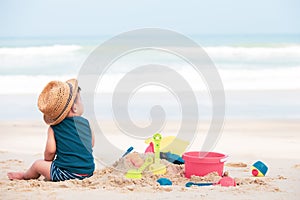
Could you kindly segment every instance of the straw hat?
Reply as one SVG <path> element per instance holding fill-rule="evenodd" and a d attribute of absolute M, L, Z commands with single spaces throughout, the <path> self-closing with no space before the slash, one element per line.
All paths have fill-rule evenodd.
<path fill-rule="evenodd" d="M 55 125 L 61 122 L 68 114 L 71 109 L 72 106 L 76 97 L 78 89 L 78 83 L 76 79 L 71 79 L 65 82 L 57 81 L 52 81 L 47 84 L 41 93 L 38 99 L 38 107 L 40 111 L 44 114 L 44 121 L 49 125 Z"/>

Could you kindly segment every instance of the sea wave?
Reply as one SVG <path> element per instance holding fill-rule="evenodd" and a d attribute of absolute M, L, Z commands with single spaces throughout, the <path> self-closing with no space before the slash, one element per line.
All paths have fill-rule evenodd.
<path fill-rule="evenodd" d="M 74 71 L 78 71 L 80 67 L 95 46 L 69 45 L 53 45 L 51 46 L 41 46 L 8 48 L 4 47 L 0 48 L 0 75 L 49 75 L 74 73 Z M 250 47 L 228 46 L 211 46 L 203 47 L 208 55 L 218 67 L 227 69 L 228 68 L 263 68 L 286 67 L 300 66 L 300 45 L 279 45 L 281 46 L 269 47 Z M 143 53 L 135 52 L 139 55 L 132 58 L 139 60 L 146 60 L 150 62 L 154 59 L 158 62 L 164 62 L 164 64 L 173 65 L 179 64 L 176 60 L 173 60 L 166 56 L 166 52 L 158 52 L 155 54 L 155 58 L 151 57 L 153 54 L 148 55 L 148 51 Z M 130 59 L 128 63 L 122 63 L 123 69 L 132 64 Z M 192 56 L 196 56 L 193 48 L 189 48 L 188 51 Z"/>
<path fill-rule="evenodd" d="M 300 64 L 300 45 L 282 45 L 284 46 L 268 47 L 234 47 L 230 46 L 208 47 L 204 48 L 208 54 L 216 62 L 234 62 L 239 63 L 237 62 L 244 63 L 259 63 L 280 64 L 284 63 L 291 64 Z"/>
<path fill-rule="evenodd" d="M 288 45 L 264 46 L 259 47 L 231 46 L 209 46 L 203 48 L 214 62 L 220 74 L 225 90 L 289 90 L 300 89 L 300 45 L 294 44 Z M 95 46 L 73 45 L 53 45 L 51 46 L 11 47 L 10 48 L 4 47 L 0 48 L 0 84 L 6 87 L 1 87 L 0 94 L 39 93 L 44 85 L 51 80 L 66 80 L 69 78 L 76 77 L 80 71 L 81 66 Z M 112 65 L 103 78 L 100 90 L 106 92 L 113 92 L 115 86 L 125 73 L 136 67 L 153 62 L 173 67 L 191 84 L 194 90 L 206 90 L 205 80 L 202 80 L 188 64 L 182 61 L 180 62 L 170 56 L 166 56 L 166 52 L 160 52 L 153 54 L 146 52 L 137 52 L 136 56 L 128 56 L 128 59 L 121 59 L 113 65 Z M 159 91 L 158 87 L 149 87 L 144 91 Z M 193 56 L 194 49 L 190 48 L 189 50 Z"/>
<path fill-rule="evenodd" d="M 86 56 L 81 51 L 83 47 L 78 45 L 55 45 L 51 46 L 27 47 L 5 48 L 0 48 L 0 75 L 44 75 L 67 74 L 72 73 L 78 69 L 80 65 L 84 60 Z"/>
<path fill-rule="evenodd" d="M 79 45 L 63 45 L 55 44 L 57 45 L 45 46 L 39 46 L 19 47 L 4 47 L 0 48 L 0 56 L 10 56 L 8 55 L 15 56 L 26 56 L 24 55 L 30 56 L 49 55 L 56 55 L 72 53 L 81 49 L 83 47 Z"/>
<path fill-rule="evenodd" d="M 244 91 L 251 90 L 300 90 L 300 81 L 299 77 L 300 71 L 300 66 L 296 67 L 292 67 L 288 69 L 248 69 L 222 69 L 218 70 L 224 86 L 224 89 L 229 91 L 232 90 Z M 59 76 L 55 75 L 47 75 L 49 76 L 41 75 L 0 75 L 0 86 L 1 84 L 0 94 L 38 94 L 49 81 L 54 80 L 58 80 L 65 81 L 71 78 L 76 78 L 79 74 L 70 74 L 68 75 L 63 75 Z M 96 92 L 113 93 L 117 84 L 125 74 L 120 73 L 118 74 L 106 74 L 102 76 L 98 83 Z M 203 78 L 192 70 L 181 70 L 177 72 L 191 85 L 189 86 L 196 91 L 207 91 L 208 89 Z M 140 89 L 141 92 L 160 92 L 165 91 L 165 88 L 160 88 L 157 84 L 153 85 L 145 85 L 145 87 Z"/>
<path fill-rule="evenodd" d="M 65 81 L 72 78 L 76 77 L 75 75 L 61 76 L 53 76 L 33 75 L 28 76 L 26 75 L 3 75 L 5 76 L 0 76 L 0 85 L 2 85 L 1 89 L 0 90 L 0 94 L 36 94 L 40 93 L 45 85 L 49 82 L 53 80 L 58 80 Z"/>

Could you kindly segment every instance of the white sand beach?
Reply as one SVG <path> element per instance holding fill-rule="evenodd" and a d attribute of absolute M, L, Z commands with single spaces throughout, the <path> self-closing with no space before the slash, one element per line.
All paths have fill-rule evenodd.
<path fill-rule="evenodd" d="M 151 184 L 151 181 L 145 185 L 138 181 L 129 181 L 130 185 L 123 184 L 115 185 L 116 181 L 116 176 L 107 182 L 102 181 L 104 176 L 109 177 L 109 173 L 101 171 L 104 168 L 98 163 L 94 176 L 83 181 L 68 181 L 55 183 L 42 180 L 12 181 L 8 180 L 6 173 L 10 171 L 22 171 L 29 167 L 34 160 L 42 158 L 45 144 L 47 126 L 41 121 L 4 121 L 0 122 L 0 166 L 1 170 L 0 177 L 0 199 L 53 199 L 80 199 L 84 198 L 97 199 L 197 199 L 298 199 L 300 192 L 300 158 L 299 154 L 300 150 L 300 123 L 296 120 L 263 120 L 259 121 L 243 120 L 230 120 L 225 123 L 223 133 L 214 150 L 216 152 L 224 153 L 229 155 L 229 159 L 225 164 L 224 171 L 228 171 L 230 176 L 236 180 L 239 184 L 235 187 L 208 186 L 204 187 L 196 187 L 186 188 L 183 182 L 169 186 L 157 186 L 154 180 Z M 252 164 L 259 160 L 263 162 L 270 168 L 265 177 L 253 177 L 250 168 Z M 197 150 L 203 141 L 203 135 L 199 134 L 189 150 Z M 116 146 L 125 141 L 114 140 Z M 111 135 L 117 135 L 122 133 L 114 132 L 112 128 Z M 112 126 L 112 122 L 106 122 L 105 126 Z M 121 175 L 118 180 L 124 181 L 125 177 Z M 108 151 L 106 156 L 110 156 Z"/>

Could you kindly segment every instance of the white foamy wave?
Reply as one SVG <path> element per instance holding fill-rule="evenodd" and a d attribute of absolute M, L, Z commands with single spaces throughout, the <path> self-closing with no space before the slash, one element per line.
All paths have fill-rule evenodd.
<path fill-rule="evenodd" d="M 47 83 L 53 80 L 56 80 L 65 81 L 72 78 L 76 77 L 75 75 L 63 76 L 32 76 L 18 75 L 15 75 L 11 76 L 0 76 L 0 85 L 3 85 L 2 86 L 0 90 L 0 94 L 39 94 Z"/>
<path fill-rule="evenodd" d="M 291 90 L 300 89 L 300 81 L 299 77 L 300 71 L 300 66 L 296 67 L 282 68 L 256 69 L 252 70 L 248 69 L 242 69 L 236 70 L 232 69 L 228 70 L 223 69 L 219 70 L 219 72 L 225 88 L 225 90 Z"/>
<path fill-rule="evenodd" d="M 218 70 L 224 86 L 224 90 L 231 90 L 300 90 L 300 81 L 299 77 L 300 71 L 300 66 L 298 67 L 294 67 L 287 69 L 280 68 L 276 69 L 264 69 L 260 70 L 256 69 L 255 70 L 243 69 L 235 70 L 237 69 L 224 69 Z M 0 83 L 2 86 L 0 90 L 0 94 L 38 94 L 49 81 L 54 80 L 59 80 L 64 81 L 76 77 L 75 73 L 71 75 L 55 76 L 26 76 L 22 75 L 0 76 Z M 125 74 L 110 74 L 103 75 L 97 86 L 96 92 L 100 92 L 113 93 L 117 84 Z M 190 85 L 195 91 L 202 91 L 207 89 L 204 79 L 192 70 L 180 70 L 179 73 Z M 162 92 L 166 90 L 156 85 L 150 85 L 140 90 L 143 92 Z"/>
<path fill-rule="evenodd" d="M 52 46 L 26 47 L 8 48 L 0 47 L 0 75 L 50 75 L 63 74 L 65 75 L 78 72 L 79 68 L 93 48 L 91 46 L 69 45 L 54 45 Z M 229 69 L 233 68 L 238 69 L 271 68 L 300 66 L 300 45 L 292 45 L 269 47 L 246 47 L 218 46 L 204 47 L 204 49 L 220 69 Z M 130 58 L 121 60 L 120 67 L 110 72 L 115 73 L 126 72 L 135 62 L 152 63 L 160 63 L 166 65 L 177 66 L 180 68 L 184 67 L 183 63 L 164 52 L 160 52 L 152 53 L 148 51 L 136 52 L 132 55 L 125 55 Z M 197 56 L 193 48 L 188 48 L 189 51 L 192 56 Z"/>
<path fill-rule="evenodd" d="M 208 47 L 204 47 L 205 50 L 212 59 L 217 62 L 221 61 L 250 62 L 254 62 L 256 63 L 262 61 L 266 61 L 270 63 L 283 62 L 295 62 L 300 63 L 300 45 L 287 45 L 289 46 L 266 47 L 240 47 L 226 46 Z"/>
<path fill-rule="evenodd" d="M 39 46 L 25 47 L 5 48 L 6 47 L 0 48 L 0 56 L 5 56 L 9 55 L 16 56 L 29 56 L 48 55 L 58 55 L 70 53 L 80 50 L 82 47 L 78 45 L 54 45 L 50 46 Z"/>
<path fill-rule="evenodd" d="M 237 68 L 229 69 L 224 69 L 222 68 L 218 70 L 221 79 L 225 90 L 287 90 L 291 90 L 300 89 L 300 81 L 299 77 L 300 71 L 300 66 L 296 67 L 280 68 L 265 68 L 261 69 L 257 68 L 253 69 L 242 68 L 236 69 Z M 194 90 L 202 91 L 208 89 L 205 83 L 205 78 L 197 75 L 192 69 L 187 70 L 181 70 L 180 74 L 185 78 Z M 212 77 L 206 77 L 211 79 Z"/>
<path fill-rule="evenodd" d="M 73 73 L 77 71 L 80 65 L 85 59 L 85 54 L 79 51 L 83 48 L 77 45 L 55 45 L 51 46 L 29 47 L 7 48 L 0 48 L 0 74 L 5 75 L 45 75 L 66 74 Z"/>
<path fill-rule="evenodd" d="M 240 68 L 219 69 L 218 71 L 224 86 L 224 90 L 291 90 L 300 89 L 300 81 L 299 77 L 300 71 L 300 66 L 295 67 L 281 68 L 262 68 L 248 69 Z M 204 77 L 195 72 L 193 68 L 178 70 L 178 72 L 188 83 L 194 91 L 202 91 L 208 89 Z M 110 93 L 114 91 L 115 87 L 124 75 L 125 74 L 111 74 L 111 73 L 103 76 L 98 86 L 98 91 L 106 92 Z M 152 85 L 144 87 L 141 91 L 146 92 L 161 92 L 165 91 L 165 88 L 161 88 L 156 85 Z"/>
<path fill-rule="evenodd" d="M 219 71 L 225 90 L 287 90 L 300 89 L 300 45 L 293 45 L 285 46 L 284 45 L 271 47 L 243 47 L 223 46 L 205 47 L 204 49 L 213 60 Z M 91 49 L 90 47 L 74 45 L 54 45 L 52 46 L 28 47 L 6 48 L 0 48 L 0 84 L 6 87 L 1 87 L 0 94 L 39 93 L 44 85 L 51 80 L 66 80 L 73 77 L 80 69 L 81 65 L 87 57 Z M 152 63 L 161 64 L 175 68 L 195 90 L 205 90 L 206 86 L 204 82 L 188 64 L 176 57 L 174 58 L 165 52 L 159 52 L 153 53 L 146 51 L 144 52 L 137 52 L 133 56 L 128 55 L 111 66 L 103 78 L 103 84 L 97 87 L 106 92 L 113 92 L 114 88 L 123 75 L 132 69 L 139 66 Z M 161 91 L 156 85 L 152 87 L 148 87 L 144 91 L 148 92 Z M 190 52 L 194 53 L 191 47 Z"/>

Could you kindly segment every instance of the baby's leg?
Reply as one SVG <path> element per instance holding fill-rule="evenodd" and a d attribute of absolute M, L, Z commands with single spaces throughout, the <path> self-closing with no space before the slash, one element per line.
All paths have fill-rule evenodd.
<path fill-rule="evenodd" d="M 26 180 L 31 179 L 36 179 L 40 177 L 40 175 L 43 175 L 47 180 L 51 180 L 50 175 L 50 170 L 52 162 L 53 161 L 37 160 L 32 165 L 25 173 L 23 172 L 10 172 L 7 174 L 8 178 L 12 180 L 17 179 L 19 180 L 24 179 Z"/>
<path fill-rule="evenodd" d="M 10 180 L 20 180 L 24 179 L 24 174 L 26 173 L 22 172 L 8 172 L 7 175 Z"/>

